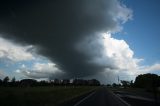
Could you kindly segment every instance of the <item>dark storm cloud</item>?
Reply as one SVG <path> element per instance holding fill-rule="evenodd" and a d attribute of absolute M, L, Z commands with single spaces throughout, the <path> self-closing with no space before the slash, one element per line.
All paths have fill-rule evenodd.
<path fill-rule="evenodd" d="M 45 1 L 41 0 L 33 1 L 28 0 L 24 1 L 20 0 L 15 0 L 13 1 L 8 1 L 0 3 L 0 32 L 3 36 L 3 37 L 17 41 L 23 44 L 27 43 L 30 44 L 36 45 L 41 48 L 38 52 L 43 55 L 48 57 L 59 66 L 59 68 L 66 72 L 67 76 L 74 77 L 72 76 L 82 77 L 95 74 L 104 69 L 104 67 L 94 64 L 86 62 L 93 56 L 85 55 L 75 49 L 75 44 L 85 37 L 94 34 L 98 32 L 110 31 L 115 30 L 119 23 L 114 19 L 114 14 L 116 14 L 115 7 L 116 9 L 118 4 L 117 0 L 49 0 Z M 109 66 L 108 66 L 108 68 L 114 68 Z"/>

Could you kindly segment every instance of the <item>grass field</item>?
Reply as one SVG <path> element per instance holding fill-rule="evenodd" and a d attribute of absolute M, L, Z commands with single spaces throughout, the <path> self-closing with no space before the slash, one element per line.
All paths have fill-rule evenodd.
<path fill-rule="evenodd" d="M 63 102 L 71 99 L 75 97 L 86 93 L 92 90 L 97 88 L 98 87 L 88 86 L 84 86 L 74 87 L 70 86 L 66 87 L 62 86 L 59 86 L 55 87 L 0 87 L 0 105 L 3 106 L 57 106 L 59 104 L 63 103 Z"/>

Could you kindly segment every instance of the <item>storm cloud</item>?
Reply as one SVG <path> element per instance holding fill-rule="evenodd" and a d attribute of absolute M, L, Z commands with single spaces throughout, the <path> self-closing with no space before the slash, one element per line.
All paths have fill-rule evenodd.
<path fill-rule="evenodd" d="M 105 46 L 101 43 L 93 44 L 94 46 L 88 48 L 92 48 L 91 50 L 87 50 L 88 46 L 92 46 L 92 44 L 84 43 L 86 45 L 83 45 L 84 39 L 93 38 L 86 42 L 90 42 L 91 43 L 96 42 L 97 36 L 101 36 L 103 40 L 103 36 L 98 33 L 115 33 L 123 29 L 121 25 L 132 18 L 132 11 L 119 1 L 117 0 L 52 0 L 54 1 L 49 0 L 45 1 L 41 0 L 33 1 L 28 0 L 24 1 L 18 0 L 7 2 L 2 2 L 0 5 L 0 32 L 3 38 L 5 38 L 17 43 L 25 45 L 29 44 L 33 45 L 38 48 L 37 53 L 47 57 L 53 62 L 55 63 L 57 67 L 65 73 L 65 77 L 85 77 L 103 72 L 105 69 L 114 70 L 118 68 L 115 64 L 104 64 L 107 63 L 111 63 L 110 60 L 112 59 L 103 59 L 103 65 L 102 61 L 94 60 L 97 56 L 101 55 Z"/>

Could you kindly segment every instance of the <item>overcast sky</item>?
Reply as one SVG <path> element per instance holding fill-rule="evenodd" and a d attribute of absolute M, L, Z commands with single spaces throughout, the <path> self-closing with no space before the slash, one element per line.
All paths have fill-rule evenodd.
<path fill-rule="evenodd" d="M 9 2 L 4 1 L 0 5 L 0 78 L 4 78 L 4 76 L 16 77 L 17 79 L 30 78 L 38 79 L 73 78 L 96 78 L 103 83 L 109 83 L 116 82 L 118 76 L 123 80 L 133 80 L 138 74 L 147 73 L 153 73 L 160 74 L 160 51 L 160 35 L 159 27 L 160 23 L 159 18 L 160 20 L 159 6 L 160 2 L 157 0 L 148 1 L 144 0 L 139 1 L 137 0 L 53 0 L 55 1 L 47 0 L 46 1 L 40 0 L 34 0 L 36 1 L 28 0 L 24 1 L 18 0 L 11 1 Z"/>

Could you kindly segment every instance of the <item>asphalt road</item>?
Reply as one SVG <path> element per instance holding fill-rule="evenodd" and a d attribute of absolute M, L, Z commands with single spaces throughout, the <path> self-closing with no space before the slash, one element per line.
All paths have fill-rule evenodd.
<path fill-rule="evenodd" d="M 106 88 L 107 87 L 100 87 L 99 89 L 89 93 L 73 99 L 73 100 L 67 102 L 62 105 L 63 106 L 160 106 L 160 102 L 156 103 L 154 102 L 156 101 L 152 100 L 144 98 L 138 96 L 134 96 L 124 92 L 125 93 L 118 93 L 116 92 L 114 93 Z"/>
<path fill-rule="evenodd" d="M 152 99 L 150 96 L 150 98 L 146 96 L 142 96 L 141 94 L 141 96 L 136 94 L 133 95 L 133 93 L 124 91 L 119 91 L 117 92 L 118 91 L 114 92 L 114 93 L 128 103 L 132 106 L 160 106 L 160 102 L 158 96 L 156 100 L 153 96 Z"/>
<path fill-rule="evenodd" d="M 68 103 L 67 105 L 67 103 L 63 106 L 129 106 L 122 100 L 121 100 L 111 92 L 104 87 L 103 87 L 101 88 L 100 88 L 97 90 L 91 93 L 80 99 L 73 102 Z"/>

